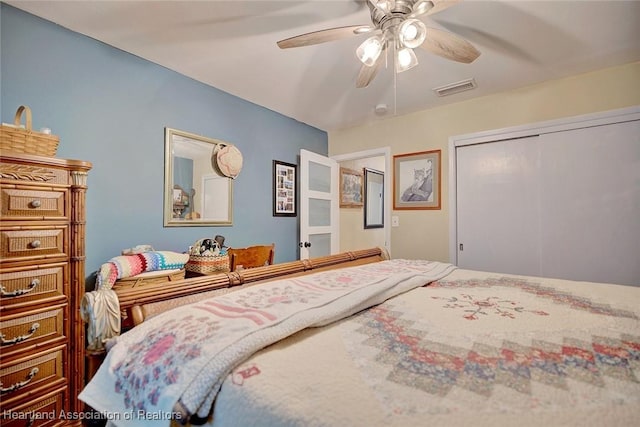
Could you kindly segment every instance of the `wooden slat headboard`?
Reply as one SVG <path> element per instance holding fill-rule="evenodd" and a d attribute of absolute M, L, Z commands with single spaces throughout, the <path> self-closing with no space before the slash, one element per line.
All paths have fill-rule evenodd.
<path fill-rule="evenodd" d="M 338 268 L 360 265 L 389 259 L 387 252 L 381 248 L 373 248 L 364 250 L 352 251 L 334 255 L 271 265 L 227 273 L 218 274 L 163 283 L 157 283 L 139 287 L 117 289 L 116 293 L 118 297 L 123 320 L 123 328 L 129 328 L 144 321 L 145 313 L 152 314 L 146 307 L 154 307 L 152 313 L 157 314 L 168 309 L 189 303 L 197 294 L 197 300 L 208 296 L 199 294 L 215 292 L 222 293 L 236 290 L 246 286 L 285 276 L 289 277 Z M 166 309 L 160 309 L 164 301 L 171 301 L 166 304 Z"/>

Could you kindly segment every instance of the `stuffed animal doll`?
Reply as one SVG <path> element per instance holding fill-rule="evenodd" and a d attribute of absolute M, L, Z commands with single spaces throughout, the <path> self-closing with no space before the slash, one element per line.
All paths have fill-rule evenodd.
<path fill-rule="evenodd" d="M 217 241 L 213 239 L 204 239 L 201 244 L 200 249 L 200 255 L 207 256 L 216 255 L 218 254 L 220 249 L 219 245 Z"/>

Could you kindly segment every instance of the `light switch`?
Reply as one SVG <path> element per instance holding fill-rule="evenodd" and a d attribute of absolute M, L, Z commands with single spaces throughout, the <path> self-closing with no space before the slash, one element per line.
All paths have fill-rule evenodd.
<path fill-rule="evenodd" d="M 399 217 L 397 216 L 392 216 L 392 227 L 398 227 L 399 225 Z"/>

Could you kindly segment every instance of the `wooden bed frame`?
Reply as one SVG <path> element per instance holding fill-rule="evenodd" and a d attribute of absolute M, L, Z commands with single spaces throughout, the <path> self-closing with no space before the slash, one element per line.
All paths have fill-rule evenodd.
<path fill-rule="evenodd" d="M 138 287 L 114 289 L 119 300 L 121 316 L 121 333 L 141 323 L 147 318 L 171 309 L 206 298 L 231 292 L 266 281 L 284 277 L 294 277 L 317 272 L 372 263 L 391 259 L 384 248 L 372 248 L 363 250 L 351 251 L 333 255 L 264 266 L 237 271 L 162 283 L 152 283 Z M 93 377 L 106 355 L 105 351 L 87 350 L 86 382 Z"/>

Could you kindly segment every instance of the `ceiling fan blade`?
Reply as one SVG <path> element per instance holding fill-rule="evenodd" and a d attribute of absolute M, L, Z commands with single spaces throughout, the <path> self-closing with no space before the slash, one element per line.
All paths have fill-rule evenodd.
<path fill-rule="evenodd" d="M 480 52 L 470 43 L 464 39 L 450 32 L 428 27 L 425 41 L 419 46 L 432 53 L 457 62 L 466 63 L 471 63 L 480 56 Z"/>
<path fill-rule="evenodd" d="M 440 12 L 460 2 L 462 0 L 430 0 L 433 2 L 434 6 L 426 12 L 426 15 L 432 15 Z"/>
<path fill-rule="evenodd" d="M 363 88 L 368 86 L 370 82 L 374 79 L 378 72 L 383 61 L 382 59 L 386 52 L 383 50 L 380 55 L 372 66 L 368 66 L 363 64 L 360 70 L 356 80 L 356 88 Z"/>
<path fill-rule="evenodd" d="M 374 28 L 368 25 L 356 25 L 352 26 L 339 27 L 312 32 L 281 40 L 276 43 L 282 49 L 307 46 L 337 40 L 372 31 Z"/>

